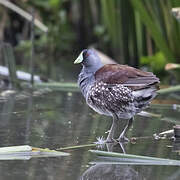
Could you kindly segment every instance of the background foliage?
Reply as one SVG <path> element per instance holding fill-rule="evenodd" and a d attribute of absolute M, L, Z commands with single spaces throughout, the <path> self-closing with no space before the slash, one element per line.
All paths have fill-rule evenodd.
<path fill-rule="evenodd" d="M 49 30 L 47 34 L 43 33 L 36 29 L 36 54 L 39 56 L 35 59 L 38 59 L 40 63 L 36 66 L 43 70 L 47 70 L 47 63 L 49 68 L 52 61 L 58 63 L 65 59 L 71 62 L 78 53 L 83 49 L 89 46 L 92 46 L 99 49 L 115 59 L 118 63 L 133 65 L 131 66 L 148 65 L 154 71 L 157 73 L 164 74 L 164 65 L 168 62 L 174 62 L 179 63 L 180 51 L 179 52 L 180 42 L 180 25 L 171 13 L 171 8 L 180 6 L 180 1 L 178 0 L 123 0 L 85 0 L 14 0 L 13 3 L 14 3 L 23 9 L 30 12 L 33 7 L 35 10 L 35 16 L 48 26 Z M 16 48 L 18 53 L 20 54 L 19 59 L 20 65 L 28 56 L 30 45 L 29 40 L 30 32 L 29 27 L 29 23 L 20 16 L 5 8 L 0 6 L 1 19 L 0 28 L 0 40 L 11 42 Z M 43 64 L 40 60 L 43 59 Z"/>

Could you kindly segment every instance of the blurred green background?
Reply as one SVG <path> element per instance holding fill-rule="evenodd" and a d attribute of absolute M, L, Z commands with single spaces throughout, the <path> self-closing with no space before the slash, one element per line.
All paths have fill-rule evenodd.
<path fill-rule="evenodd" d="M 180 24 L 174 16 L 171 11 L 173 7 L 180 7 L 180 0 L 12 0 L 11 2 L 26 11 L 31 13 L 33 8 L 35 13 L 35 17 L 48 27 L 48 32 L 44 33 L 36 27 L 35 30 L 35 72 L 46 75 L 56 80 L 69 80 L 66 75 L 70 73 L 78 71 L 72 62 L 77 56 L 81 50 L 90 46 L 98 49 L 111 57 L 121 64 L 127 64 L 136 67 L 143 67 L 147 68 L 155 73 L 160 77 L 166 77 L 167 73 L 164 69 L 165 65 L 171 62 L 176 63 L 180 63 Z M 19 69 L 28 69 L 28 65 L 31 46 L 30 36 L 31 32 L 30 23 L 18 14 L 0 4 L 0 41 L 10 42 L 15 47 L 17 65 Z M 60 73 L 53 69 L 60 68 Z"/>

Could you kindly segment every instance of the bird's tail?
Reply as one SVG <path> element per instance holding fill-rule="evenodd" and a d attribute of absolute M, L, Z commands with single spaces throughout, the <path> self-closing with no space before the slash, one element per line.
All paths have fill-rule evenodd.
<path fill-rule="evenodd" d="M 154 99 L 157 94 L 156 92 L 158 89 L 156 85 L 155 85 L 142 89 L 134 91 L 133 92 L 134 99 L 135 103 L 135 107 L 140 110 L 141 110 L 147 107 L 150 103 L 152 99 Z"/>

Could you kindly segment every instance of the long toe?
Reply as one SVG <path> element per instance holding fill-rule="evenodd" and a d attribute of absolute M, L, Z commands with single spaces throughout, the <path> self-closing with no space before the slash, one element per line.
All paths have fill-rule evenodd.
<path fill-rule="evenodd" d="M 116 139 L 112 138 L 107 138 L 106 140 L 102 137 L 97 137 L 97 142 L 96 140 L 95 144 L 100 145 L 102 145 L 108 143 L 118 143 L 118 141 Z"/>
<path fill-rule="evenodd" d="M 107 138 L 105 142 L 106 143 L 118 143 L 118 141 L 116 139 L 112 138 Z"/>
<path fill-rule="evenodd" d="M 118 142 L 125 143 L 129 142 L 129 139 L 128 138 L 124 136 L 120 136 L 117 140 Z"/>

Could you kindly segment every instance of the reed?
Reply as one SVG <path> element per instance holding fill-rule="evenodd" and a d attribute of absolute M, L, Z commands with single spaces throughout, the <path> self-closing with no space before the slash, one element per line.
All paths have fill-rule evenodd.
<path fill-rule="evenodd" d="M 6 65 L 7 65 L 9 72 L 9 79 L 12 85 L 12 87 L 16 88 L 20 87 L 20 85 L 17 79 L 16 72 L 16 68 L 15 59 L 12 47 L 11 45 L 7 43 L 3 43 L 2 46 L 3 53 Z"/>

